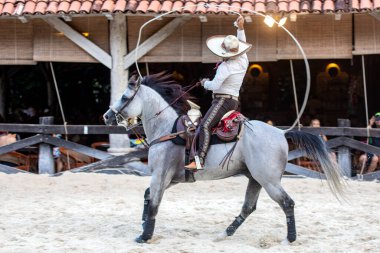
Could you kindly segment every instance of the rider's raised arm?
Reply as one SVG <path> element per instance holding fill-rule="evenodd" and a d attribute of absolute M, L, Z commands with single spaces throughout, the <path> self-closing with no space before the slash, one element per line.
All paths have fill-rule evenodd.
<path fill-rule="evenodd" d="M 211 81 L 206 81 L 204 84 L 204 88 L 208 90 L 215 90 L 219 88 L 223 83 L 226 78 L 230 75 L 228 69 L 226 65 L 222 63 L 223 64 L 220 64 L 218 68 L 215 76 L 213 80 Z"/>
<path fill-rule="evenodd" d="M 243 30 L 237 29 L 237 38 L 241 41 L 246 42 L 246 38 L 245 31 Z"/>

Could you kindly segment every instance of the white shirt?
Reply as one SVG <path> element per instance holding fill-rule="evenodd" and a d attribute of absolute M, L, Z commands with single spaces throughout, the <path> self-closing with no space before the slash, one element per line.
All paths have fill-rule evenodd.
<path fill-rule="evenodd" d="M 208 90 L 212 90 L 214 94 L 226 94 L 235 96 L 239 97 L 239 92 L 247 69 L 249 65 L 248 57 L 246 53 L 238 56 L 227 60 L 223 62 L 219 65 L 215 76 L 213 80 L 204 82 L 204 88 Z M 237 30 L 237 38 L 242 41 L 246 42 L 246 38 L 244 30 Z"/>

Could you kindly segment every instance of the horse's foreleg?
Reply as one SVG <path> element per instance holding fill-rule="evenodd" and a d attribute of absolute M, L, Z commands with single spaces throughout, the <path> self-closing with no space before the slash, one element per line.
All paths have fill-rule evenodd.
<path fill-rule="evenodd" d="M 161 176 L 162 181 L 158 182 L 155 178 L 152 178 L 151 186 L 146 189 L 144 196 L 144 206 L 142 218 L 143 222 L 143 233 L 137 238 L 135 242 L 144 243 L 152 238 L 154 232 L 155 224 L 155 218 L 158 212 L 158 208 L 163 196 L 165 189 L 169 187 L 171 179 L 165 179 L 165 176 Z"/>
<path fill-rule="evenodd" d="M 256 206 L 260 191 L 262 187 L 261 186 L 255 179 L 251 178 L 250 177 L 245 196 L 245 199 L 241 212 L 229 226 L 225 231 L 225 233 L 218 238 L 222 240 L 222 237 L 231 236 L 234 234 L 239 227 L 252 212 L 256 210 Z"/>
<path fill-rule="evenodd" d="M 144 204 L 142 218 L 143 224 L 143 228 L 145 222 L 148 218 L 148 214 L 150 199 L 150 189 L 149 187 L 145 190 L 144 197 Z M 178 183 L 171 183 L 167 188 L 167 189 L 172 186 Z"/>
<path fill-rule="evenodd" d="M 144 204 L 142 217 L 142 221 L 145 222 L 147 220 L 148 216 L 148 211 L 150 200 L 150 188 L 148 188 L 145 190 L 144 197 Z M 144 228 L 144 224 L 143 222 L 143 226 Z"/>

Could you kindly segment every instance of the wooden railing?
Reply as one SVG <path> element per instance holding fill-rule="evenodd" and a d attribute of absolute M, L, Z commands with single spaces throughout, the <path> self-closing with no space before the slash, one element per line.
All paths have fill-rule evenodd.
<path fill-rule="evenodd" d="M 116 166 L 129 161 L 147 157 L 147 151 L 138 151 L 122 156 L 114 156 L 106 152 L 98 150 L 72 142 L 57 138 L 52 136 L 52 134 L 65 134 L 65 129 L 63 125 L 51 125 L 52 118 L 45 117 L 40 119 L 40 124 L 0 124 L 0 131 L 8 131 L 14 133 L 35 133 L 36 135 L 16 142 L 12 144 L 0 147 L 0 155 L 33 145 L 39 144 L 39 173 L 45 173 L 54 174 L 54 164 L 52 164 L 52 146 L 63 147 L 86 155 L 101 160 L 101 161 L 72 170 L 73 172 L 92 171 L 101 168 Z M 380 148 L 372 146 L 354 139 L 352 137 L 367 137 L 368 132 L 371 137 L 380 137 L 380 129 L 369 129 L 369 131 L 365 128 L 353 128 L 349 127 L 349 120 L 341 119 L 337 121 L 340 127 L 323 127 L 319 128 L 303 127 L 299 130 L 318 135 L 323 134 L 330 137 L 327 143 L 328 148 L 336 149 L 338 161 L 344 172 L 345 176 L 351 177 L 352 173 L 352 154 L 351 149 L 358 150 L 369 153 L 380 154 Z M 68 134 L 132 134 L 127 132 L 124 127 L 117 126 L 88 125 L 67 125 L 67 130 Z M 324 174 L 319 172 L 302 167 L 292 163 L 288 163 L 286 169 L 288 172 L 315 178 L 324 178 Z M 288 161 L 306 156 L 303 151 L 297 149 L 289 152 Z M 375 172 L 362 175 L 364 180 L 371 180 L 380 177 L 380 171 Z M 7 172 L 16 171 L 11 167 L 0 164 L 0 171 Z M 141 126 L 137 131 L 143 133 Z M 278 127 L 285 130 L 289 127 Z"/>

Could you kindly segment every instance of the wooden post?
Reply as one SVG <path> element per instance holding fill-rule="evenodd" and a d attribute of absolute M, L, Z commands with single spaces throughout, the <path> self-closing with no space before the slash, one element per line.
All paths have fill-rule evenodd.
<path fill-rule="evenodd" d="M 344 176 L 351 177 L 352 169 L 350 148 L 349 148 L 345 146 L 340 146 L 338 149 L 338 162 L 343 171 Z M 339 119 L 337 120 L 338 124 L 338 127 L 349 127 L 351 126 L 350 121 L 349 119 Z"/>
<path fill-rule="evenodd" d="M 127 53 L 127 25 L 126 16 L 121 13 L 115 13 L 113 20 L 110 21 L 110 48 L 112 60 L 111 79 L 111 105 L 118 99 L 119 99 L 127 87 L 128 79 L 128 71 L 124 67 L 124 57 Z M 114 135 L 110 134 L 110 148 L 108 151 L 112 153 L 126 153 L 130 147 L 128 135 L 127 134 L 121 135 Z"/>
<path fill-rule="evenodd" d="M 50 145 L 45 143 L 41 143 L 39 146 L 39 155 L 38 170 L 39 174 L 46 174 L 44 173 L 50 174 L 54 174 L 55 172 L 55 167 L 52 148 Z M 53 124 L 54 118 L 54 117 L 49 116 L 51 117 L 40 117 L 39 122 L 40 124 L 45 125 L 49 125 Z"/>

